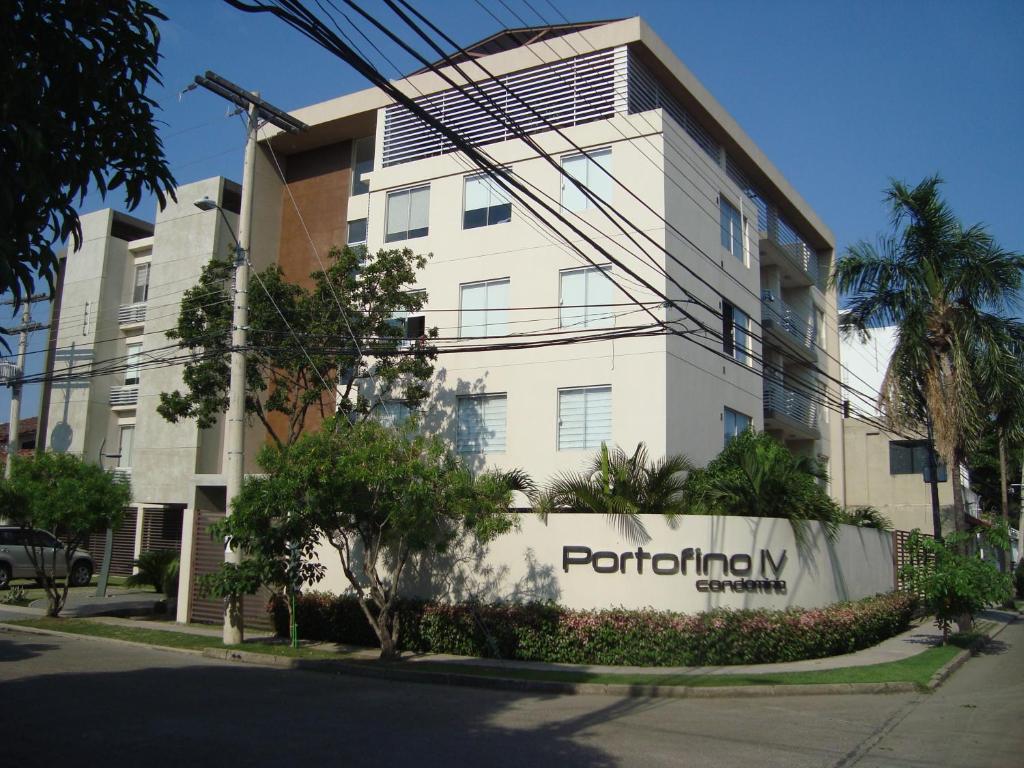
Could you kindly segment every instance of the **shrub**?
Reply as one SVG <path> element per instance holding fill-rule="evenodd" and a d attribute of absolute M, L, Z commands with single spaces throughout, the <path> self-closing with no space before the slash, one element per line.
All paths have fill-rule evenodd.
<path fill-rule="evenodd" d="M 141 553 L 140 557 L 133 561 L 133 565 L 138 569 L 138 573 L 134 573 L 125 579 L 125 586 L 134 587 L 150 585 L 158 592 L 162 592 L 168 597 L 173 597 L 177 595 L 177 590 L 179 566 L 179 554 L 172 550 L 152 550 Z"/>
<path fill-rule="evenodd" d="M 651 610 L 573 610 L 549 603 L 515 604 L 450 604 L 404 601 L 400 606 L 402 636 L 399 645 L 403 650 L 561 663 L 660 666 L 726 665 L 798 660 L 841 654 L 868 647 L 905 629 L 915 608 L 915 598 L 905 593 L 893 593 L 811 610 L 717 610 L 697 615 Z M 299 632 L 303 638 L 373 646 L 375 639 L 353 598 L 314 593 L 298 598 Z M 279 600 L 273 609 L 277 632 L 287 633 L 287 609 Z"/>

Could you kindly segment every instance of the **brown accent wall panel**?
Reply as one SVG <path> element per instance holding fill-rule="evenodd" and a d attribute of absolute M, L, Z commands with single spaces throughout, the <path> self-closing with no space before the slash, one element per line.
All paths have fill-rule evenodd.
<path fill-rule="evenodd" d="M 142 551 L 171 550 L 180 553 L 182 531 L 183 507 L 173 507 L 169 508 L 158 507 L 154 508 L 144 508 L 142 540 Z"/>
<path fill-rule="evenodd" d="M 224 517 L 223 512 L 197 511 L 196 529 L 194 540 L 192 587 L 189 621 L 194 622 L 220 624 L 223 620 L 223 602 L 219 599 L 211 599 L 202 596 L 199 591 L 199 576 L 216 571 L 223 561 L 224 551 L 222 541 L 211 538 L 210 525 Z M 243 600 L 243 621 L 245 626 L 265 630 L 270 628 L 270 618 L 265 609 L 271 593 L 262 588 L 256 595 L 245 596 Z"/>

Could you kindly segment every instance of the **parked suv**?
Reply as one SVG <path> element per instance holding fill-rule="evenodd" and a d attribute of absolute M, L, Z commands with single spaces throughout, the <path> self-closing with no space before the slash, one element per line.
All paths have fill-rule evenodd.
<path fill-rule="evenodd" d="M 67 564 L 62 543 L 51 534 L 45 531 L 36 529 L 24 529 L 14 526 L 0 526 L 0 589 L 8 588 L 12 579 L 37 579 L 37 573 L 29 552 L 30 547 L 36 548 L 37 553 L 42 554 L 44 567 L 56 577 L 61 578 L 68 577 Z M 69 582 L 71 586 L 86 586 L 91 579 L 94 570 L 92 557 L 86 550 L 77 549 L 72 552 Z"/>

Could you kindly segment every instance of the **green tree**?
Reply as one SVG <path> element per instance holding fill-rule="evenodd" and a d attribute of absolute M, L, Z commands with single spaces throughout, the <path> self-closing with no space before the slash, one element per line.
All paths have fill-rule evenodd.
<path fill-rule="evenodd" d="M 804 540 L 806 521 L 821 522 L 830 538 L 836 535 L 840 511 L 823 486 L 827 476 L 821 463 L 814 458 L 794 455 L 782 444 L 767 434 L 748 430 L 731 439 L 722 451 L 705 467 L 691 472 L 684 487 L 683 502 L 688 514 L 733 515 L 789 519 L 799 542 Z"/>
<path fill-rule="evenodd" d="M 921 595 L 925 605 L 936 616 L 936 624 L 942 629 L 944 642 L 954 621 L 960 632 L 970 630 L 975 614 L 990 604 L 1000 604 L 1013 595 L 1013 581 L 1010 573 L 1000 573 L 994 565 L 969 552 L 971 541 L 967 534 L 956 533 L 939 540 L 926 536 L 915 530 L 907 543 L 909 563 L 902 568 L 901 575 L 906 581 L 906 588 L 914 594 Z M 1000 526 L 981 534 L 982 543 L 1003 550 L 1009 546 L 1006 528 Z"/>
<path fill-rule="evenodd" d="M 543 515 L 554 513 L 586 513 L 603 514 L 622 535 L 634 541 L 643 542 L 651 539 L 639 515 L 650 514 L 662 515 L 670 519 L 684 512 L 682 493 L 686 474 L 694 468 L 687 458 L 681 455 L 668 456 L 651 462 L 645 443 L 639 443 L 631 456 L 618 447 L 611 451 L 603 442 L 601 448 L 583 471 L 564 473 L 555 476 L 540 493 L 536 503 L 537 512 Z"/>
<path fill-rule="evenodd" d="M 913 188 L 894 180 L 885 196 L 891 209 L 893 233 L 880 239 L 878 246 L 863 241 L 850 247 L 837 262 L 830 281 L 847 298 L 844 327 L 868 335 L 872 326 L 897 325 L 896 344 L 883 382 L 880 403 L 890 427 L 896 430 L 932 423 L 938 449 L 951 469 L 956 530 L 964 530 L 965 508 L 960 468 L 986 422 L 984 368 L 994 368 L 1000 356 L 1024 338 L 1024 327 L 1007 312 L 1016 306 L 1022 283 L 1023 256 L 1001 249 L 980 224 L 965 228 L 938 192 L 942 179 L 931 176 Z"/>
<path fill-rule="evenodd" d="M 363 612 L 381 643 L 381 658 L 395 658 L 401 629 L 396 607 L 402 575 L 411 556 L 421 553 L 446 551 L 460 536 L 471 535 L 486 542 L 516 525 L 510 509 L 514 491 L 529 491 L 530 480 L 520 471 L 473 473 L 438 440 L 413 433 L 411 429 L 397 430 L 369 421 L 353 423 L 339 418 L 328 420 L 318 432 L 306 434 L 288 448 L 272 446 L 263 454 L 269 482 L 295 491 L 293 514 L 314 523 L 338 553 L 343 572 Z"/>
<path fill-rule="evenodd" d="M 131 497 L 130 486 L 114 480 L 111 474 L 70 454 L 43 453 L 32 457 L 13 457 L 12 476 L 0 498 L 7 506 L 3 515 L 24 529 L 40 529 L 52 533 L 63 545 L 61 552 L 67 573 L 71 572 L 75 550 L 82 548 L 91 533 L 119 526 Z M 47 595 L 49 616 L 58 616 L 67 600 L 69 578 L 58 582 L 56 575 L 56 551 L 40 546 L 29 546 L 28 553 Z"/>
<path fill-rule="evenodd" d="M 122 187 L 128 207 L 134 209 L 147 191 L 156 195 L 162 207 L 168 194 L 173 198 L 174 179 L 167 165 L 154 120 L 155 101 L 145 94 L 151 83 L 160 83 L 157 67 L 159 38 L 157 22 L 166 18 L 156 7 L 142 0 L 106 0 L 102 2 L 66 2 L 62 0 L 8 0 L 0 17 L 0 84 L 0 176 L 4 181 L 4 194 L 0 195 L 0 293 L 11 291 L 16 299 L 32 293 L 36 278 L 44 278 L 52 286 L 57 264 L 54 245 L 72 238 L 77 248 L 82 236 L 76 207 L 92 188 L 103 194 Z"/>
<path fill-rule="evenodd" d="M 406 326 L 395 317 L 420 311 L 427 301 L 426 292 L 410 290 L 427 259 L 408 250 L 382 250 L 369 257 L 361 248 L 331 249 L 327 270 L 313 273 L 311 289 L 287 282 L 278 266 L 272 266 L 250 279 L 246 411 L 258 417 L 277 446 L 289 445 L 299 438 L 311 410 L 326 418 L 338 410 L 354 418 L 364 418 L 388 401 L 401 401 L 414 408 L 426 398 L 437 349 L 427 341 L 438 336 L 435 327 L 418 339 L 406 340 Z M 158 412 L 168 421 L 195 417 L 200 427 L 212 426 L 227 407 L 230 381 L 229 355 L 232 308 L 230 288 L 234 268 L 229 260 L 214 259 L 204 268 L 198 285 L 184 293 L 177 326 L 166 335 L 192 354 L 183 374 L 186 390 L 161 394 Z"/>

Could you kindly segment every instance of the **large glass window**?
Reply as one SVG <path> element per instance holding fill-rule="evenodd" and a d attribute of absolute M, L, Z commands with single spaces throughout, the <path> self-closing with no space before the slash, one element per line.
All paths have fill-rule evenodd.
<path fill-rule="evenodd" d="M 753 361 L 750 331 L 750 318 L 745 313 L 727 302 L 723 302 L 722 325 L 723 337 L 723 351 L 745 365 L 751 365 Z"/>
<path fill-rule="evenodd" d="M 357 220 L 352 220 L 347 223 L 347 240 L 346 244 L 350 246 L 365 245 L 367 238 L 367 227 L 368 221 L 365 217 Z"/>
<path fill-rule="evenodd" d="M 506 451 L 507 396 L 504 394 L 461 396 L 457 402 L 457 449 L 459 453 L 500 453 Z"/>
<path fill-rule="evenodd" d="M 739 210 L 723 197 L 720 196 L 721 245 L 741 261 L 744 261 L 743 234 L 743 222 Z"/>
<path fill-rule="evenodd" d="M 562 157 L 562 171 L 588 190 L 597 198 L 607 203 L 612 201 L 611 149 L 590 150 L 587 155 L 580 154 Z M 569 178 L 562 177 L 562 205 L 564 209 L 574 212 L 582 211 L 597 205 Z"/>
<path fill-rule="evenodd" d="M 724 429 L 725 443 L 727 444 L 734 438 L 751 427 L 752 423 L 751 417 L 726 407 L 724 410 Z"/>
<path fill-rule="evenodd" d="M 460 308 L 460 338 L 468 338 L 506 335 L 507 320 L 509 301 L 509 278 L 461 285 Z"/>
<path fill-rule="evenodd" d="M 373 416 L 376 421 L 386 427 L 397 427 L 405 423 L 409 418 L 411 414 L 411 410 L 407 403 L 400 401 L 383 401 L 373 410 Z"/>
<path fill-rule="evenodd" d="M 122 425 L 119 430 L 119 434 L 118 467 L 128 468 L 132 467 L 133 453 L 134 433 L 135 429 L 134 425 Z"/>
<path fill-rule="evenodd" d="M 126 345 L 125 372 L 125 377 L 124 382 L 125 386 L 131 386 L 138 385 L 140 378 L 139 367 L 142 350 L 142 343 L 135 343 Z"/>
<path fill-rule="evenodd" d="M 611 408 L 611 386 L 597 386 L 558 390 L 558 429 L 557 446 L 559 450 L 596 448 L 611 438 L 612 415 Z"/>
<path fill-rule="evenodd" d="M 365 175 L 373 170 L 374 160 L 374 137 L 370 136 L 353 141 L 353 177 L 351 195 L 366 194 L 369 190 L 369 182 L 365 179 Z"/>
<path fill-rule="evenodd" d="M 506 194 L 497 183 L 484 174 L 465 177 L 463 228 L 467 229 L 492 225 L 511 221 L 511 204 Z"/>
<path fill-rule="evenodd" d="M 920 440 L 916 441 L 889 441 L 889 448 L 890 475 L 917 474 L 925 474 L 928 466 L 928 454 L 929 450 L 927 441 Z M 937 459 L 938 482 L 946 482 L 948 473 L 945 464 Z"/>
<path fill-rule="evenodd" d="M 425 316 L 422 311 L 413 312 L 405 311 L 399 311 L 392 314 L 387 323 L 398 331 L 402 340 L 399 343 L 399 347 L 405 349 L 409 348 L 415 340 L 420 339 L 426 336 Z M 410 291 L 410 294 L 425 293 L 421 290 Z"/>
<path fill-rule="evenodd" d="M 411 189 L 399 190 L 388 194 L 387 199 L 386 231 L 385 238 L 386 242 L 391 242 L 427 236 L 428 232 L 429 204 L 429 185 Z"/>
<path fill-rule="evenodd" d="M 610 276 L 611 266 L 568 270 L 560 272 L 560 326 L 565 327 L 581 328 L 585 329 L 611 327 L 615 324 L 612 304 L 613 286 Z"/>
<path fill-rule="evenodd" d="M 148 301 L 148 292 L 151 266 L 149 262 L 135 265 L 133 296 L 132 303 L 141 303 Z"/>

